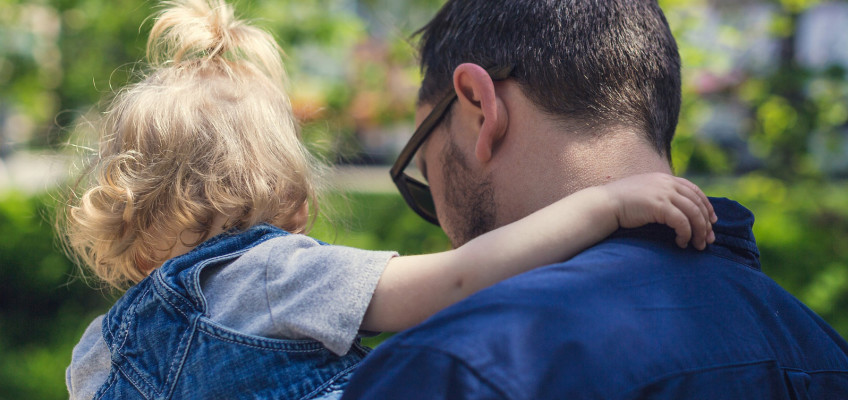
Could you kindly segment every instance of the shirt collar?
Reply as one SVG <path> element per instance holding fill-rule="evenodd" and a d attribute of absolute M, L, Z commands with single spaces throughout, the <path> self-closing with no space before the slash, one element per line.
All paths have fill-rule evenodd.
<path fill-rule="evenodd" d="M 757 270 L 761 268 L 759 260 L 760 254 L 752 230 L 754 219 L 753 213 L 737 202 L 724 198 L 709 198 L 718 217 L 718 222 L 712 226 L 716 236 L 716 241 L 707 247 L 706 251 L 739 262 Z M 621 229 L 611 236 L 615 238 L 634 238 L 673 243 L 675 235 L 674 230 L 664 225 L 653 224 L 633 229 Z"/>

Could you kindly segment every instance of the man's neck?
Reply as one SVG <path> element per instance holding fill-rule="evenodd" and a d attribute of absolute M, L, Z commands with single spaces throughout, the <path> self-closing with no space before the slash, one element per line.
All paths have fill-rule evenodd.
<path fill-rule="evenodd" d="M 548 140 L 516 145 L 523 148 L 523 157 L 507 174 L 503 174 L 496 200 L 498 204 L 498 227 L 513 222 L 562 198 L 588 187 L 602 185 L 629 176 L 653 172 L 672 173 L 669 163 L 659 154 L 638 134 L 626 132 L 618 132 L 604 135 L 600 138 L 582 140 L 567 132 L 552 132 L 546 135 Z"/>

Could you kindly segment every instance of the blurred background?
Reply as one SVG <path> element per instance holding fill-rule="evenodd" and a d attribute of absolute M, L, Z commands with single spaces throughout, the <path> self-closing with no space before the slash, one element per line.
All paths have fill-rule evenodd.
<path fill-rule="evenodd" d="M 848 127 L 848 1 L 782 0 L 660 0 L 680 45 L 684 66 L 684 103 L 673 154 L 676 171 L 701 185 L 709 195 L 732 197 L 754 211 L 764 271 L 830 322 L 844 336 L 848 336 L 848 279 Z M 135 0 L 0 0 L 0 399 L 36 399 L 67 398 L 63 378 L 73 346 L 90 320 L 107 309 L 116 296 L 87 283 L 56 246 L 50 218 L 62 187 L 67 186 L 85 124 L 96 117 L 98 100 L 130 81 L 142 54 L 155 2 Z M 243 0 L 235 3 L 239 14 L 272 31 L 286 50 L 293 102 L 312 150 L 336 166 L 331 178 L 340 189 L 328 199 L 332 223 L 319 223 L 312 236 L 336 243 L 413 254 L 447 249 L 448 243 L 440 231 L 409 212 L 388 178 L 388 167 L 413 130 L 413 111 L 419 77 L 411 34 L 433 15 L 443 0 Z"/>

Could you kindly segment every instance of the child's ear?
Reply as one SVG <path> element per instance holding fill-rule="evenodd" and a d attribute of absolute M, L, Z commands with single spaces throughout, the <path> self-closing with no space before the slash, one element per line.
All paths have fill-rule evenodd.
<path fill-rule="evenodd" d="M 460 105 L 464 110 L 471 113 L 477 117 L 476 129 L 477 133 L 475 155 L 482 164 L 491 160 L 494 151 L 506 134 L 508 123 L 508 113 L 503 101 L 498 95 L 495 89 L 495 85 L 489 74 L 481 66 L 469 63 L 458 65 L 454 72 L 454 85 Z"/>

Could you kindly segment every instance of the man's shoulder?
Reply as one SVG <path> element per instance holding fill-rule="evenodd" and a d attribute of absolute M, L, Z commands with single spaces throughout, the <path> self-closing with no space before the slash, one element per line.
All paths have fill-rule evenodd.
<path fill-rule="evenodd" d="M 655 361 L 663 344 L 661 331 L 668 328 L 667 322 L 645 310 L 653 308 L 649 293 L 672 292 L 680 282 L 698 279 L 686 273 L 680 275 L 668 274 L 668 280 L 661 277 L 665 267 L 647 258 L 658 249 L 635 242 L 614 240 L 605 242 L 566 262 L 543 267 L 502 282 L 480 292 L 437 314 L 418 326 L 400 334 L 378 348 L 374 359 L 365 358 L 366 368 L 381 369 L 373 364 L 388 366 L 385 360 L 414 359 L 424 365 L 431 358 L 443 365 L 446 358 L 494 385 L 509 398 L 514 394 L 529 390 L 540 398 L 556 398 L 542 394 L 548 389 L 561 392 L 567 388 L 579 388 L 595 398 L 610 398 L 637 379 L 630 372 L 639 374 Z M 608 381 L 625 375 L 630 381 L 617 385 Z"/>
<path fill-rule="evenodd" d="M 758 379 L 774 378 L 781 367 L 801 371 L 848 370 L 848 346 L 824 322 L 750 263 L 750 255 L 726 248 L 702 252 L 675 248 L 673 243 L 626 235 L 604 241 L 567 262 L 543 267 L 494 285 L 442 311 L 416 327 L 393 337 L 365 360 L 362 370 L 373 374 L 392 368 L 392 378 L 385 378 L 385 386 L 429 371 L 433 365 L 445 370 L 468 371 L 464 376 L 476 376 L 509 398 L 561 398 L 563 393 L 573 393 L 576 398 L 613 398 L 640 390 L 659 390 L 682 382 L 665 384 L 667 379 L 688 380 L 685 387 L 708 392 L 717 383 L 745 371 Z M 746 388 L 734 387 L 714 398 L 733 398 Z"/>
<path fill-rule="evenodd" d="M 442 352 L 464 358 L 490 341 L 497 342 L 502 340 L 513 343 L 527 342 L 532 348 L 545 348 L 544 339 L 549 336 L 560 344 L 571 342 L 584 347 L 604 346 L 607 342 L 617 341 L 622 333 L 637 334 L 643 330 L 641 325 L 633 323 L 633 314 L 641 314 L 631 306 L 650 300 L 651 293 L 675 291 L 685 284 L 694 285 L 702 274 L 693 273 L 689 266 L 680 265 L 688 253 L 673 255 L 676 250 L 623 239 L 613 239 L 604 242 L 568 261 L 536 269 L 499 283 L 472 296 L 439 313 L 424 323 L 395 337 L 398 344 L 438 348 Z M 689 261 L 708 255 L 690 255 Z M 451 341 L 444 341 L 443 337 L 450 337 Z"/>
<path fill-rule="evenodd" d="M 408 344 L 439 347 L 443 351 L 460 354 L 487 342 L 508 338 L 512 343 L 527 341 L 531 347 L 544 351 L 544 338 L 549 336 L 560 346 L 573 342 L 585 349 L 600 351 L 613 342 L 618 343 L 626 336 L 636 342 L 669 339 L 672 332 L 678 331 L 678 340 L 694 340 L 707 333 L 700 330 L 711 324 L 728 327 L 726 320 L 738 312 L 768 313 L 777 302 L 802 312 L 810 311 L 752 264 L 717 246 L 707 252 L 676 248 L 672 240 L 660 241 L 633 235 L 608 239 L 567 261 L 536 269 L 499 283 L 472 296 L 437 314 L 425 322 L 396 338 Z M 691 331 L 681 332 L 667 323 L 683 324 Z M 630 352 L 651 351 L 649 346 L 635 346 Z M 741 317 L 734 323 L 758 323 Z M 448 343 L 440 339 L 448 336 L 452 338 Z"/>
<path fill-rule="evenodd" d="M 674 230 L 661 225 L 651 225 L 635 229 L 620 230 L 610 237 L 567 261 L 536 269 L 499 283 L 456 304 L 397 338 L 418 345 L 434 345 L 447 352 L 463 352 L 493 338 L 498 339 L 520 334 L 521 329 L 555 332 L 556 340 L 563 342 L 573 341 L 584 346 L 598 346 L 618 339 L 622 334 L 654 337 L 656 326 L 642 323 L 647 315 L 657 315 L 659 309 L 692 307 L 720 319 L 718 310 L 711 314 L 708 306 L 723 292 L 727 307 L 735 307 L 738 288 L 750 285 L 762 290 L 781 292 L 780 288 L 759 270 L 758 252 L 750 229 L 753 217 L 747 209 L 728 199 L 711 199 L 724 218 L 715 226 L 718 240 L 705 251 L 678 248 L 674 243 Z M 539 333 L 509 338 L 513 342 L 527 340 L 539 344 Z M 448 343 L 439 339 L 448 335 L 453 339 Z"/>

